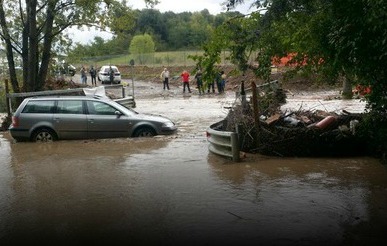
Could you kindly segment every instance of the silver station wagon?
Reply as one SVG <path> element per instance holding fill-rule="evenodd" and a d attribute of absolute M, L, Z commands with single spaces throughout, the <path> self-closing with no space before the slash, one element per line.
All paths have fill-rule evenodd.
<path fill-rule="evenodd" d="M 164 117 L 160 116 L 138 113 L 121 105 L 114 101 L 106 98 L 85 96 L 57 96 L 53 97 L 40 97 L 26 98 L 20 105 L 12 116 L 12 123 L 9 129 L 12 137 L 18 141 L 25 140 L 46 142 L 61 139 L 91 139 L 129 137 L 150 137 L 156 135 L 162 135 L 173 134 L 177 129 L 176 125 L 170 120 Z"/>

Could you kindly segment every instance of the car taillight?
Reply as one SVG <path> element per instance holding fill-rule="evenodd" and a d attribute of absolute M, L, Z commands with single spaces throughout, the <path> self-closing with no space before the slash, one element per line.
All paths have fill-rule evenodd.
<path fill-rule="evenodd" d="M 12 116 L 12 126 L 14 127 L 18 127 L 19 125 L 19 118 L 15 116 Z"/>

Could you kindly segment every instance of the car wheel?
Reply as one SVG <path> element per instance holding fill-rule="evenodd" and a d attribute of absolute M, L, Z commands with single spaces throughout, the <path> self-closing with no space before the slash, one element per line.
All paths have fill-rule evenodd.
<path fill-rule="evenodd" d="M 37 130 L 36 130 L 33 135 L 32 140 L 35 142 L 51 142 L 56 140 L 56 136 L 54 132 L 51 130 L 47 128 L 42 128 Z"/>
<path fill-rule="evenodd" d="M 155 130 L 150 127 L 142 127 L 138 129 L 137 129 L 134 134 L 134 137 L 152 137 L 156 135 Z"/>

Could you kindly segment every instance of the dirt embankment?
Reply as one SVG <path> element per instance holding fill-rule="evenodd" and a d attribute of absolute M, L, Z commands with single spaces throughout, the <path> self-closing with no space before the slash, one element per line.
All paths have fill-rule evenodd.
<path fill-rule="evenodd" d="M 160 75 L 164 67 L 158 67 L 136 66 L 132 67 L 128 66 L 118 66 L 122 74 L 123 78 L 131 78 L 133 77 L 138 80 L 144 80 L 156 82 L 160 82 Z M 315 90 L 322 89 L 320 85 L 315 84 L 310 78 L 300 77 L 300 76 L 293 78 L 286 78 L 283 72 L 279 71 L 273 71 L 271 76 L 271 80 L 278 80 L 282 83 L 283 89 L 294 90 Z M 255 82 L 256 84 L 260 84 L 264 83 L 264 80 L 257 78 L 251 70 L 247 72 L 243 75 L 242 73 L 236 72 L 234 66 L 222 66 L 221 68 L 228 76 L 226 86 L 226 90 L 232 90 L 240 86 L 241 82 L 245 80 L 245 86 L 248 87 L 251 85 L 251 82 Z M 184 69 L 186 70 L 194 76 L 195 66 L 174 66 L 172 67 L 168 67 L 171 75 L 170 84 L 177 84 L 181 82 L 180 75 Z"/>
<path fill-rule="evenodd" d="M 146 80 L 156 82 L 160 82 L 160 75 L 164 67 L 157 67 L 137 66 L 133 67 L 127 66 L 121 66 L 119 68 L 124 78 L 129 78 L 133 77 L 138 80 Z M 250 72 L 243 76 L 242 74 L 238 75 L 233 71 L 234 67 L 230 66 L 225 66 L 221 68 L 228 76 L 226 85 L 226 89 L 233 89 L 240 85 L 240 84 L 243 79 L 246 83 L 250 83 L 254 80 L 256 83 L 260 83 L 264 81 L 262 81 L 256 78 L 252 72 Z M 173 66 L 168 68 L 170 72 L 170 84 L 177 84 L 181 82 L 180 75 L 186 69 L 191 75 L 191 79 L 194 76 L 195 66 Z"/>

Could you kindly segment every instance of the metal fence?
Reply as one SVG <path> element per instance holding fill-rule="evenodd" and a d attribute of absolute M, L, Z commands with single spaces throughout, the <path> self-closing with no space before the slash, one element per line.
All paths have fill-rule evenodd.
<path fill-rule="evenodd" d="M 187 50 L 185 51 L 179 51 L 159 52 L 139 54 L 136 55 L 132 54 L 126 54 L 110 56 L 88 57 L 84 57 L 80 58 L 79 63 L 88 64 L 107 64 L 124 65 L 128 65 L 133 60 L 135 65 L 152 66 L 192 66 L 196 65 L 195 61 L 189 57 L 194 56 L 203 55 L 203 51 L 191 51 Z M 223 51 L 221 54 L 221 65 L 229 65 L 230 63 L 228 56 L 230 55 L 230 51 Z"/>
<path fill-rule="evenodd" d="M 235 132 L 222 131 L 225 119 L 221 121 L 216 123 L 210 126 L 207 130 L 207 139 L 209 143 L 209 151 L 215 154 L 220 155 L 224 157 L 232 159 L 235 163 L 240 161 L 240 151 L 238 134 Z"/>
<path fill-rule="evenodd" d="M 44 91 L 33 92 L 17 93 L 6 93 L 7 109 L 7 114 L 9 115 L 17 108 L 13 108 L 12 99 L 19 98 L 23 99 L 24 98 L 38 96 L 42 96 L 65 95 L 73 95 L 75 94 L 80 95 L 84 95 L 84 88 L 75 88 L 73 89 L 54 90 Z M 113 100 L 122 105 L 126 107 L 131 108 L 136 106 L 134 95 L 127 94 L 126 89 L 123 85 L 105 85 L 104 87 L 108 93 L 108 91 L 113 91 L 117 98 Z"/>

